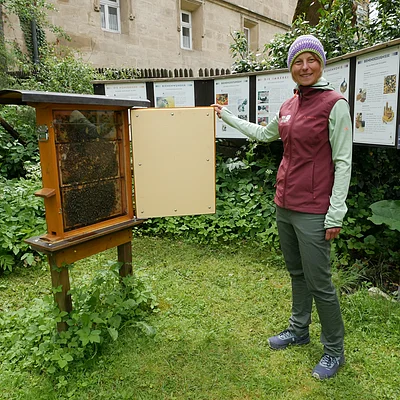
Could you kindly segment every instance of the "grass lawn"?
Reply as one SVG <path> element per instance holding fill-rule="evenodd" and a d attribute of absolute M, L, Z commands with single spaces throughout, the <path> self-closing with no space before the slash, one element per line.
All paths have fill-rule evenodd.
<path fill-rule="evenodd" d="M 227 246 L 211 247 L 187 244 L 176 241 L 154 238 L 133 238 L 134 268 L 149 275 L 159 303 L 159 312 L 152 315 L 148 321 L 158 331 L 153 338 L 127 327 L 121 334 L 118 341 L 105 345 L 92 360 L 87 360 L 86 366 L 70 370 L 63 380 L 55 381 L 34 371 L 0 371 L 0 399 L 193 399 L 237 400 L 256 399 L 322 399 L 370 400 L 383 399 L 400 399 L 400 304 L 370 297 L 365 289 L 340 296 L 346 327 L 346 364 L 335 378 L 321 383 L 311 377 L 311 371 L 323 353 L 319 339 L 320 327 L 315 312 L 311 329 L 311 344 L 278 352 L 268 349 L 267 338 L 286 327 L 291 305 L 290 282 L 281 258 L 264 250 L 242 244 Z M 30 269 L 0 277 L 0 310 L 11 309 L 29 305 L 33 298 L 42 296 L 50 291 L 50 273 L 43 269 Z M 86 273 L 102 267 L 106 261 L 116 258 L 116 251 L 108 251 L 77 263 L 71 272 L 72 285 L 77 285 Z M 340 285 L 342 277 L 336 274 L 336 282 Z"/>

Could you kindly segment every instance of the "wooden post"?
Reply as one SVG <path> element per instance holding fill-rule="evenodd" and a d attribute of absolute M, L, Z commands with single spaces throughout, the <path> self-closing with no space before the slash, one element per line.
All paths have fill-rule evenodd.
<path fill-rule="evenodd" d="M 64 267 L 59 268 L 57 261 L 57 254 L 49 254 L 48 259 L 50 267 L 51 274 L 52 284 L 53 289 L 61 286 L 61 291 L 54 293 L 54 298 L 60 310 L 63 311 L 70 312 L 72 309 L 72 302 L 71 295 L 68 293 L 70 289 L 70 285 L 68 268 Z M 64 322 L 57 322 L 57 328 L 59 332 L 67 330 L 67 324 Z"/>
<path fill-rule="evenodd" d="M 142 224 L 144 220 L 130 220 L 110 227 L 108 226 L 102 230 L 98 230 L 89 235 L 83 235 L 78 237 L 63 239 L 51 242 L 47 240 L 43 240 L 40 236 L 33 237 L 25 240 L 32 248 L 40 252 L 47 254 L 49 262 L 53 289 L 61 286 L 61 291 L 54 294 L 54 299 L 61 311 L 72 312 L 72 299 L 69 293 L 70 288 L 69 271 L 67 266 L 77 261 L 109 249 L 117 247 L 118 255 L 118 261 L 123 263 L 119 272 L 121 277 L 132 274 L 132 227 Z M 57 328 L 59 332 L 68 330 L 67 323 L 57 323 Z"/>
<path fill-rule="evenodd" d="M 122 244 L 117 247 L 118 255 L 118 262 L 122 262 L 123 263 L 119 271 L 121 277 L 124 277 L 132 274 L 132 246 L 131 242 L 127 242 L 127 243 Z"/>

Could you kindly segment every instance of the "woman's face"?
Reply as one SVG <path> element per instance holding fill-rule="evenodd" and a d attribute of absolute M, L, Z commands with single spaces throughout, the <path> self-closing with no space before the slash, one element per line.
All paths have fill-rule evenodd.
<path fill-rule="evenodd" d="M 322 69 L 321 64 L 317 56 L 312 53 L 308 52 L 304 52 L 299 55 L 294 61 L 291 68 L 291 74 L 293 79 L 298 85 L 305 86 L 310 86 L 316 83 L 322 75 Z"/>

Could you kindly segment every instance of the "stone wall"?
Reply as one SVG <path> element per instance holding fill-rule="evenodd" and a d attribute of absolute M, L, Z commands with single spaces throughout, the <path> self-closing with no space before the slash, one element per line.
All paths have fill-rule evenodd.
<path fill-rule="evenodd" d="M 230 68 L 232 63 L 229 47 L 232 42 L 231 31 L 242 30 L 246 23 L 256 27 L 254 31 L 258 39 L 258 48 L 262 49 L 265 43 L 272 39 L 275 34 L 288 30 L 297 1 L 293 0 L 197 0 L 120 0 L 121 8 L 121 33 L 115 33 L 102 30 L 100 20 L 101 16 L 98 10 L 99 0 L 50 0 L 59 11 L 49 13 L 49 19 L 51 23 L 64 29 L 71 37 L 71 42 L 63 41 L 61 43 L 79 50 L 84 60 L 91 63 L 96 67 L 121 68 L 160 68 L 164 69 L 189 68 L 196 70 L 200 68 Z M 192 9 L 194 41 L 193 39 L 193 50 L 185 50 L 180 48 L 179 11 L 181 7 L 189 11 Z M 17 28 L 18 24 L 5 23 L 5 38 L 19 42 L 23 39 Z M 48 34 L 49 41 L 56 39 Z"/>

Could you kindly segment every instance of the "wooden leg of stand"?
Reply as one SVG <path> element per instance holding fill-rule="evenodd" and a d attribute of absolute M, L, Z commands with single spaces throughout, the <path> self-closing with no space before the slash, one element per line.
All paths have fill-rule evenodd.
<path fill-rule="evenodd" d="M 121 267 L 120 268 L 120 276 L 123 277 L 127 276 L 132 274 L 132 246 L 131 242 L 127 242 L 117 247 L 118 255 L 118 262 L 122 262 L 123 263 Z"/>
<path fill-rule="evenodd" d="M 53 288 L 57 288 L 61 286 L 61 291 L 54 294 L 54 298 L 60 309 L 62 311 L 70 312 L 72 309 L 72 302 L 71 295 L 68 293 L 70 289 L 69 273 L 67 267 L 59 268 L 57 265 L 57 258 L 55 254 L 50 254 L 48 258 L 50 266 L 52 285 Z M 57 328 L 59 332 L 67 330 L 67 326 L 65 322 L 61 322 L 57 324 Z"/>

